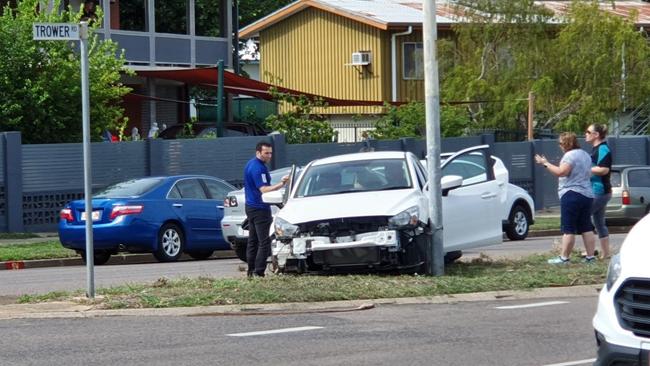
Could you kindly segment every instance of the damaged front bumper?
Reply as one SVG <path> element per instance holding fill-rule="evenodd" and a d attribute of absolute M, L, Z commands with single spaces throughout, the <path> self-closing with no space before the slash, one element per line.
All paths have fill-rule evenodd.
<path fill-rule="evenodd" d="M 373 232 L 362 233 L 351 236 L 341 236 L 332 238 L 325 236 L 307 236 L 275 240 L 272 245 L 272 253 L 281 271 L 286 267 L 288 262 L 309 260 L 313 264 L 326 267 L 337 266 L 371 266 L 378 265 L 382 260 L 382 252 L 395 253 L 401 250 L 398 230 L 382 230 Z"/>

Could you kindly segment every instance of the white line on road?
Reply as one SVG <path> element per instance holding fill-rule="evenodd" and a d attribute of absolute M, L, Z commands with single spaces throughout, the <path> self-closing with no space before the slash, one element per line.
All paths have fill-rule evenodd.
<path fill-rule="evenodd" d="M 596 359 L 597 358 L 593 358 L 591 359 L 587 359 L 575 361 L 571 361 L 562 363 L 551 364 L 545 365 L 543 366 L 569 366 L 584 365 L 593 363 Z"/>
<path fill-rule="evenodd" d="M 316 326 L 304 326 L 306 327 L 301 327 L 289 328 L 270 330 L 253 332 L 239 333 L 227 334 L 227 336 L 238 337 L 254 336 L 259 335 L 263 335 L 283 333 L 294 332 L 305 331 L 310 330 L 321 329 L 324 327 Z"/>
<path fill-rule="evenodd" d="M 527 308 L 545 306 L 555 305 L 566 304 L 570 302 L 564 301 L 551 301 L 549 302 L 544 302 L 528 304 L 520 305 L 506 306 L 496 307 L 496 309 L 501 309 L 503 310 L 508 309 L 512 309 Z"/>

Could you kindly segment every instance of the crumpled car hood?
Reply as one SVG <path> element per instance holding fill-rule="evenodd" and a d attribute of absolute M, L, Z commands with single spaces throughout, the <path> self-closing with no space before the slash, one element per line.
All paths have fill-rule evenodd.
<path fill-rule="evenodd" d="M 418 198 L 422 195 L 419 191 L 412 189 L 394 190 L 350 193 L 298 198 L 291 198 L 277 216 L 293 224 L 297 224 L 319 220 L 324 220 L 336 218 L 372 216 L 393 216 L 413 206 L 418 205 Z"/>

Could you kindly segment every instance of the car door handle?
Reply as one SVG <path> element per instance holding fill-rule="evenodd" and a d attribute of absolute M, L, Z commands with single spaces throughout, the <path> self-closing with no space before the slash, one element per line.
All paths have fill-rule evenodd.
<path fill-rule="evenodd" d="M 178 203 L 174 203 L 173 206 L 174 207 L 180 208 L 183 207 L 183 204 Z"/>
<path fill-rule="evenodd" d="M 224 206 L 222 205 L 217 205 L 216 207 L 219 209 L 224 209 Z"/>
<path fill-rule="evenodd" d="M 484 193 L 481 196 L 482 199 L 488 199 L 493 198 L 497 196 L 497 194 L 488 192 Z"/>

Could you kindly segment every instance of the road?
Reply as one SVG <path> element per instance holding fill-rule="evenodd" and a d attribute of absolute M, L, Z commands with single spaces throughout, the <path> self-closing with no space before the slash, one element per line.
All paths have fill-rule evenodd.
<path fill-rule="evenodd" d="M 246 274 L 239 269 L 243 263 L 236 259 L 215 259 L 203 261 L 186 261 L 174 263 L 157 263 L 95 266 L 95 287 L 98 288 L 124 284 L 130 282 L 152 282 L 161 277 L 173 278 L 185 276 L 194 277 L 202 276 L 223 277 L 240 277 Z M 37 268 L 13 271 L 0 271 L 0 303 L 12 300 L 17 296 L 25 294 L 37 294 L 55 291 L 67 291 L 86 288 L 86 268 L 82 266 Z M 503 244 L 465 251 L 463 256 L 464 260 L 470 260 L 482 254 L 495 258 L 510 257 L 519 257 L 537 253 L 548 253 L 557 243 L 560 237 L 529 238 L 523 241 L 505 241 Z M 616 253 L 626 234 L 614 234 L 609 238 Z"/>
<path fill-rule="evenodd" d="M 452 304 L 404 305 L 382 305 L 370 310 L 334 313 L 254 315 L 245 316 L 157 317 L 117 317 L 62 319 L 28 319 L 0 321 L 2 332 L 0 339 L 0 365 L 218 365 L 247 366 L 253 364 L 297 366 L 314 365 L 459 365 L 511 365 L 590 365 L 595 357 L 596 349 L 591 322 L 596 306 L 596 294 L 590 297 L 508 301 L 472 302 Z M 498 308 L 518 305 L 539 305 L 525 308 Z"/>

